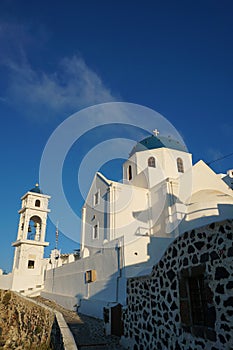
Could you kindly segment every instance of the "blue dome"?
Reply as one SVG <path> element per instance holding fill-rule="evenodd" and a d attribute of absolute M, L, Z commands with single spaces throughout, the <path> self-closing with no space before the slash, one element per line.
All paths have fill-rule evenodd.
<path fill-rule="evenodd" d="M 168 148 L 180 151 L 187 152 L 189 152 L 188 151 L 185 145 L 180 142 L 169 137 L 160 136 L 160 137 L 152 135 L 144 139 L 135 145 L 130 154 L 130 156 L 137 152 L 154 149 L 163 148 Z"/>
<path fill-rule="evenodd" d="M 43 194 L 43 193 L 40 189 L 39 185 L 37 183 L 34 188 L 29 191 L 30 192 L 36 193 Z"/>

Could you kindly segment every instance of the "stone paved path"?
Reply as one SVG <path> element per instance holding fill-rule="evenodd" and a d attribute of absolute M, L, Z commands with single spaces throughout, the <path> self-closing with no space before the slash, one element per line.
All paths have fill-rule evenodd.
<path fill-rule="evenodd" d="M 121 350 L 125 349 L 119 344 L 119 338 L 114 336 L 105 336 L 104 331 L 104 324 L 102 320 L 80 314 L 78 315 L 76 312 L 68 310 L 62 307 L 54 302 L 44 298 L 40 297 L 36 297 L 35 299 L 51 308 L 61 312 L 73 335 L 79 350 Z"/>

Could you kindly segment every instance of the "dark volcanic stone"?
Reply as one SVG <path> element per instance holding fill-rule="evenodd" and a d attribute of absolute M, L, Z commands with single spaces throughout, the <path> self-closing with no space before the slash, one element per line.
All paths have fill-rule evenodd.
<path fill-rule="evenodd" d="M 176 290 L 177 286 L 177 282 L 178 281 L 174 280 L 171 285 L 171 290 Z"/>
<path fill-rule="evenodd" d="M 175 277 L 176 275 L 174 271 L 172 270 L 171 270 L 167 272 L 167 276 L 170 281 L 172 281 Z"/>
<path fill-rule="evenodd" d="M 218 243 L 219 246 L 222 242 L 223 244 L 224 239 L 223 241 L 223 238 L 219 238 Z"/>
<path fill-rule="evenodd" d="M 163 268 L 164 266 L 164 264 L 162 260 L 160 260 L 159 265 L 160 268 Z"/>
<path fill-rule="evenodd" d="M 198 259 L 196 253 L 193 257 L 192 262 L 193 264 L 197 264 L 198 263 Z"/>
<path fill-rule="evenodd" d="M 227 322 L 227 320 L 224 314 L 222 314 L 221 317 L 221 321 Z"/>
<path fill-rule="evenodd" d="M 147 331 L 145 334 L 147 342 L 148 343 L 150 339 L 150 335 Z"/>
<path fill-rule="evenodd" d="M 146 321 L 149 315 L 149 314 L 145 309 L 143 312 L 143 319 Z"/>
<path fill-rule="evenodd" d="M 229 306 L 233 307 L 233 297 L 229 297 L 228 299 L 224 301 L 224 307 L 228 307 Z"/>
<path fill-rule="evenodd" d="M 219 339 L 222 344 L 225 344 L 226 342 L 226 340 L 223 335 L 219 334 Z"/>
<path fill-rule="evenodd" d="M 215 223 L 211 223 L 209 226 L 209 228 L 214 229 L 215 227 Z"/>
<path fill-rule="evenodd" d="M 166 292 L 166 290 L 162 290 L 160 294 L 164 297 L 162 298 L 165 298 Z"/>
<path fill-rule="evenodd" d="M 216 251 L 213 251 L 210 253 L 210 257 L 212 261 L 214 260 L 219 259 L 219 256 Z"/>
<path fill-rule="evenodd" d="M 220 294 L 224 294 L 224 285 L 218 284 L 216 290 L 216 292 Z"/>
<path fill-rule="evenodd" d="M 232 233 L 228 233 L 227 235 L 227 239 L 232 240 L 233 240 L 233 234 Z M 226 226 L 226 228 L 227 228 L 227 227 Z"/>
<path fill-rule="evenodd" d="M 190 254 L 195 252 L 195 249 L 191 244 L 188 248 L 188 253 Z"/>
<path fill-rule="evenodd" d="M 177 255 L 177 250 L 174 246 L 173 249 L 172 254 L 172 258 L 175 258 Z"/>
<path fill-rule="evenodd" d="M 209 253 L 205 253 L 201 255 L 200 262 L 203 263 L 209 260 Z"/>
<path fill-rule="evenodd" d="M 188 265 L 188 258 L 186 256 L 183 261 L 183 265 L 186 266 Z"/>
<path fill-rule="evenodd" d="M 169 293 L 167 297 L 168 304 L 169 303 L 171 303 L 172 299 L 170 293 Z"/>
<path fill-rule="evenodd" d="M 223 226 L 221 225 L 219 228 L 219 232 L 224 233 L 225 233 L 225 230 Z"/>
<path fill-rule="evenodd" d="M 181 350 L 181 348 L 178 341 L 176 341 L 175 346 L 175 350 Z"/>
<path fill-rule="evenodd" d="M 228 255 L 227 253 L 228 257 L 229 257 L 233 256 L 233 246 L 228 249 Z"/>
<path fill-rule="evenodd" d="M 226 286 L 227 289 L 233 289 L 233 281 L 229 281 Z"/>
<path fill-rule="evenodd" d="M 173 303 L 171 305 L 171 310 L 173 311 L 177 309 L 178 308 L 175 302 L 173 300 Z"/>
<path fill-rule="evenodd" d="M 190 234 L 190 238 L 194 238 L 195 236 L 195 230 L 192 230 Z"/>
<path fill-rule="evenodd" d="M 226 269 L 225 267 L 217 267 L 216 270 L 215 274 L 215 278 L 216 280 L 220 280 L 224 278 L 228 278 L 229 277 L 229 273 Z"/>
<path fill-rule="evenodd" d="M 152 293 L 155 293 L 156 289 L 155 290 L 155 286 L 151 286 L 151 289 Z"/>
<path fill-rule="evenodd" d="M 197 249 L 200 250 L 205 246 L 205 242 L 201 241 L 197 242 L 194 243 L 194 244 Z"/>
<path fill-rule="evenodd" d="M 226 324 L 222 324 L 220 328 L 223 329 L 228 332 L 231 330 L 229 326 Z"/>
<path fill-rule="evenodd" d="M 165 347 L 165 350 L 167 348 L 168 344 L 167 340 L 165 339 L 162 340 L 162 341 Z"/>
<path fill-rule="evenodd" d="M 149 324 L 148 322 L 147 327 L 148 332 L 152 332 L 152 327 L 150 323 Z"/>
<path fill-rule="evenodd" d="M 168 310 L 166 303 L 163 301 L 162 304 L 162 309 L 163 311 Z"/>
<path fill-rule="evenodd" d="M 233 310 L 227 310 L 227 315 L 231 317 L 233 316 Z"/>
<path fill-rule="evenodd" d="M 195 341 L 196 345 L 198 345 L 202 347 L 203 349 L 205 346 L 204 342 L 200 341 L 196 341 L 196 343 Z"/>

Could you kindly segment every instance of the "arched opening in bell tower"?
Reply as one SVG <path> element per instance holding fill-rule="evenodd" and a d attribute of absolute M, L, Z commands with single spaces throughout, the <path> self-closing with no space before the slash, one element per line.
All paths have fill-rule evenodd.
<path fill-rule="evenodd" d="M 41 235 L 41 224 L 42 222 L 40 217 L 38 216 L 32 216 L 30 219 L 28 228 L 28 232 L 27 239 L 30 240 L 40 241 Z"/>

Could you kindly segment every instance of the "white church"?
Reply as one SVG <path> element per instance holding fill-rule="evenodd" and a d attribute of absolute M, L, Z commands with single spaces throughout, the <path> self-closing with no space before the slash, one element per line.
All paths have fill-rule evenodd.
<path fill-rule="evenodd" d="M 103 319 L 106 311 L 119 304 L 123 307 L 126 305 L 126 283 L 129 278 L 148 275 L 154 265 L 158 263 L 174 240 L 185 232 L 211 223 L 233 218 L 233 170 L 229 170 L 226 174 L 217 174 L 202 160 L 193 165 L 192 156 L 183 144 L 169 137 L 160 136 L 156 130 L 152 135 L 137 143 L 123 165 L 123 182 L 117 182 L 107 179 L 102 173 L 96 173 L 82 210 L 81 244 L 79 258 L 73 254 L 63 257 L 58 250 L 53 250 L 49 259 L 44 257 L 44 248 L 49 244 L 46 240 L 46 222 L 49 211 L 49 195 L 43 194 L 38 185 L 21 198 L 22 204 L 16 241 L 12 244 L 15 249 L 13 268 L 10 274 L 0 276 L 0 288 L 14 290 L 29 296 L 41 295 L 46 298 L 54 300 L 68 309 L 77 310 L 82 313 Z"/>

